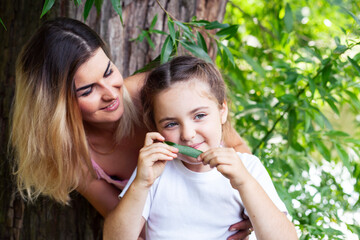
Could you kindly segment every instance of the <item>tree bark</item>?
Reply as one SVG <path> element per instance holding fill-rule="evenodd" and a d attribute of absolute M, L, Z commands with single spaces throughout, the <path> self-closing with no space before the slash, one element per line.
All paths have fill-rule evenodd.
<path fill-rule="evenodd" d="M 22 46 L 44 20 L 60 16 L 64 16 L 82 20 L 84 0 L 81 6 L 75 7 L 73 1 L 58 0 L 47 15 L 40 19 L 43 4 L 44 0 L 6 0 L 1 2 L 0 17 L 6 26 L 7 31 L 0 25 L 0 120 L 0 187 L 1 191 L 0 198 L 0 239 L 27 239 L 31 240 L 52 239 L 102 239 L 102 229 L 103 219 L 84 198 L 75 192 L 71 194 L 72 200 L 69 206 L 63 206 L 47 198 L 40 198 L 33 203 L 28 203 L 23 200 L 16 191 L 16 186 L 12 173 L 12 156 L 8 152 L 8 145 L 11 109 L 11 104 L 14 92 L 15 66 L 16 58 Z M 153 50 L 145 41 L 140 43 L 130 40 L 137 37 L 142 29 L 147 29 L 156 14 L 158 18 L 155 29 L 167 31 L 167 17 L 165 13 L 159 6 L 156 0 L 122 0 L 124 25 L 120 23 L 119 17 L 112 8 L 111 1 L 104 0 L 101 11 L 98 15 L 94 6 L 85 22 L 100 34 L 100 35 L 110 47 L 113 60 L 125 78 L 142 67 L 152 59 L 159 55 L 164 38 L 158 34 L 151 37 L 156 46 Z M 159 0 L 160 4 L 177 19 L 183 21 L 189 21 L 193 16 L 211 21 L 217 20 L 221 22 L 224 16 L 226 1 L 218 0 Z M 214 56 L 214 49 L 210 46 L 209 53 Z"/>

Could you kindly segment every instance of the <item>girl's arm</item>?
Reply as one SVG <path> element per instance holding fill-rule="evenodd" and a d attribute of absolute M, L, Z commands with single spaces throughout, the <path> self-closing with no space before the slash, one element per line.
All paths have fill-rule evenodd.
<path fill-rule="evenodd" d="M 216 167 L 223 175 L 229 179 L 233 188 L 239 191 L 240 195 L 253 227 L 258 240 L 287 239 L 287 240 L 298 239 L 295 228 L 283 212 L 280 211 L 254 177 L 248 172 L 238 154 L 231 148 L 215 148 L 217 149 L 212 149 L 200 155 L 200 157 L 203 161 L 204 164 L 210 164 L 211 167 Z M 262 167 L 257 170 L 262 171 L 268 176 L 265 168 L 261 165 L 254 165 L 257 167 Z M 270 176 L 267 182 L 271 182 Z"/>
<path fill-rule="evenodd" d="M 149 133 L 146 135 L 144 147 L 140 151 L 136 177 L 115 209 L 106 217 L 104 225 L 104 239 L 137 239 L 144 225 L 145 220 L 142 216 L 142 214 L 148 194 L 150 188 L 156 179 L 161 174 L 165 167 L 166 161 L 172 160 L 177 157 L 178 149 L 170 146 L 161 142 L 165 140 L 159 133 Z"/>

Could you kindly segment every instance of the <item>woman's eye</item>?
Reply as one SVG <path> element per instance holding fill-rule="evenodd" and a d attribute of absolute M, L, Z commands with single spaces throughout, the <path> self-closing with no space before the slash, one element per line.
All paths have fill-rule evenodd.
<path fill-rule="evenodd" d="M 92 92 L 93 88 L 93 86 L 90 86 L 85 90 L 84 91 L 80 96 L 83 97 L 87 96 Z"/>
<path fill-rule="evenodd" d="M 203 113 L 199 113 L 201 114 L 196 114 L 195 117 L 195 119 L 201 119 L 205 117 L 207 115 Z"/>
<path fill-rule="evenodd" d="M 177 126 L 177 123 L 173 122 L 169 122 L 171 123 L 167 123 L 164 127 L 165 128 L 171 128 Z"/>
<path fill-rule="evenodd" d="M 112 68 L 110 68 L 105 72 L 104 76 L 105 78 L 111 75 L 113 72 Z"/>

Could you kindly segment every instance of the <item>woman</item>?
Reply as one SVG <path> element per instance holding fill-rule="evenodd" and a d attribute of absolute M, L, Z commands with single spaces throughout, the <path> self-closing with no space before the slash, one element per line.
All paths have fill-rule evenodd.
<path fill-rule="evenodd" d="M 69 193 L 74 190 L 80 193 L 105 217 L 117 204 L 119 194 L 129 178 L 136 165 L 139 151 L 143 144 L 145 134 L 147 130 L 140 119 L 141 112 L 139 100 L 139 94 L 145 75 L 136 75 L 124 80 L 115 65 L 111 62 L 107 48 L 99 36 L 85 24 L 73 19 L 60 18 L 45 23 L 33 36 L 23 48 L 18 58 L 16 68 L 16 82 L 11 141 L 15 155 L 17 184 L 22 195 L 32 200 L 42 194 L 64 204 L 69 202 Z M 225 139 L 225 144 L 235 147 L 239 151 L 249 150 L 234 130 Z"/>

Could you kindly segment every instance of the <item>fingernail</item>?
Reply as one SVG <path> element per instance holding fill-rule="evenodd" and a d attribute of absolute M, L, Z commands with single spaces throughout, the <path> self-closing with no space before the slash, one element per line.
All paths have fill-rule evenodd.
<path fill-rule="evenodd" d="M 239 229 L 235 228 L 230 228 L 229 231 L 237 231 Z"/>

